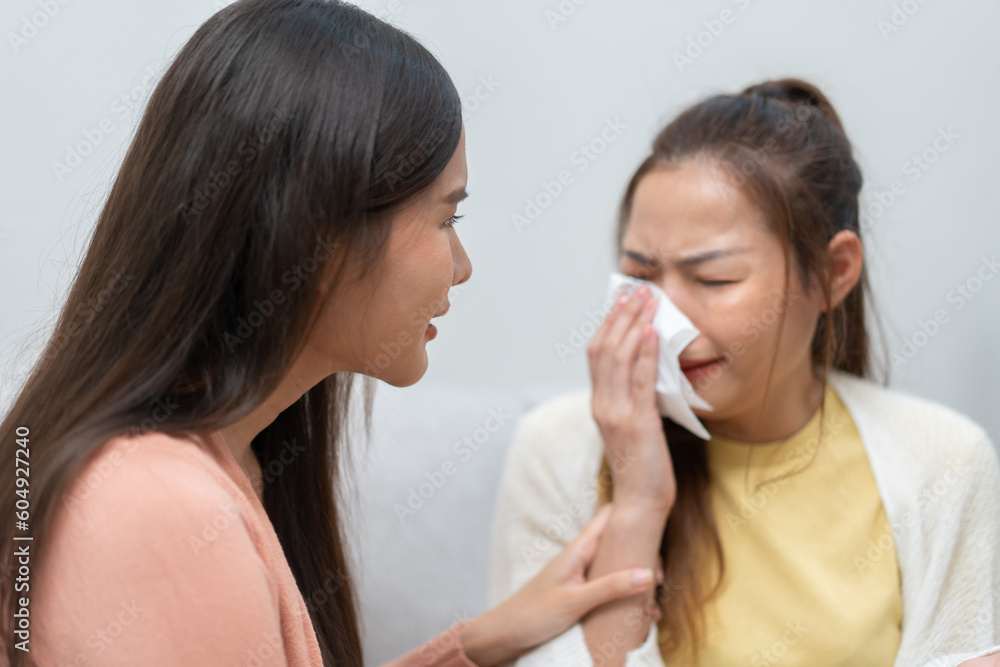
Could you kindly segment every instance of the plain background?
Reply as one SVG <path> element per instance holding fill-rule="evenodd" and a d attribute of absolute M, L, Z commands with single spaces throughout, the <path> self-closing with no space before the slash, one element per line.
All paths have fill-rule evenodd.
<path fill-rule="evenodd" d="M 1000 3 L 981 0 L 938 2 L 745 0 L 679 3 L 648 0 L 508 0 L 499 3 L 450 0 L 368 0 L 361 5 L 417 36 L 444 64 L 465 98 L 470 199 L 459 207 L 467 218 L 456 227 L 475 266 L 471 282 L 452 295 L 453 306 L 429 346 L 430 370 L 414 388 L 380 390 L 373 442 L 359 443 L 355 522 L 368 664 L 385 661 L 484 607 L 489 525 L 498 476 L 517 415 L 549 396 L 587 385 L 586 353 L 558 354 L 601 303 L 608 272 L 614 268 L 611 230 L 618 199 L 656 131 L 682 108 L 708 94 L 735 91 L 762 79 L 793 75 L 813 81 L 829 95 L 841 115 L 865 174 L 864 202 L 873 223 L 862 241 L 888 350 L 906 359 L 892 367 L 891 386 L 943 403 L 973 418 L 1000 443 L 1000 283 L 989 263 L 1000 249 L 996 186 L 1000 133 L 997 128 Z M 38 0 L 6 0 L 0 14 L 3 29 L 0 180 L 0 365 L 4 406 L 35 357 L 67 289 L 140 111 L 158 75 L 182 43 L 223 2 L 66 2 L 49 18 Z M 413 516 L 401 522 L 396 507 L 448 459 L 458 470 Z M 455 443 L 483 429 L 491 409 L 510 416 L 467 461 L 456 455 Z M 584 170 L 578 150 L 598 138 L 609 121 L 622 130 Z M 67 174 L 53 168 L 82 142 L 96 144 Z M 562 170 L 570 170 L 574 181 L 549 201 L 539 197 Z M 529 199 L 546 205 L 530 225 L 517 229 L 511 216 L 525 213 Z M 941 132 L 954 137 L 945 152 L 933 147 Z M 947 321 L 936 328 L 929 323 L 941 310 Z M 914 155 L 934 162 L 915 170 Z M 956 296 L 959 285 L 968 286 L 970 299 Z M 675 55 L 687 52 L 692 61 L 678 65 Z M 10 34 L 32 35 L 14 45 Z"/>

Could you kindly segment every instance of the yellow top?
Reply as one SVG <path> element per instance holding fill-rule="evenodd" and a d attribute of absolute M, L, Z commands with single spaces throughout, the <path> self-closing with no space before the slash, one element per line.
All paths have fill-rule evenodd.
<path fill-rule="evenodd" d="M 706 444 L 711 481 L 710 494 L 725 559 L 725 572 L 719 592 L 706 606 L 706 626 L 695 664 L 683 652 L 666 660 L 667 665 L 747 665 L 751 667 L 812 665 L 891 666 L 899 649 L 902 612 L 899 572 L 893 537 L 862 442 L 849 413 L 829 383 L 825 393 L 824 435 L 819 445 L 819 409 L 802 429 L 787 439 L 753 445 L 714 435 Z"/>

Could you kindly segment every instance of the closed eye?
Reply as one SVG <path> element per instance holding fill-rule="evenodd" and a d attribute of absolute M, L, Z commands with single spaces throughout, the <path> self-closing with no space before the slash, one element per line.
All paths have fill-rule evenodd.
<path fill-rule="evenodd" d="M 710 280 L 699 280 L 700 283 L 706 286 L 719 286 L 736 283 L 738 281 L 732 280 L 727 281 L 725 280 L 718 280 L 714 281 Z"/>

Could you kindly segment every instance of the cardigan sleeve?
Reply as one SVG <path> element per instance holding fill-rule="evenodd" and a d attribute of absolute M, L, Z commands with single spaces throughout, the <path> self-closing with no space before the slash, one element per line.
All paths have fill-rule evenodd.
<path fill-rule="evenodd" d="M 983 431 L 967 445 L 953 444 L 950 461 L 941 467 L 935 480 L 921 496 L 922 520 L 930 534 L 927 545 L 925 576 L 911 588 L 915 597 L 908 606 L 913 612 L 908 619 L 904 609 L 903 630 L 905 641 L 896 664 L 900 666 L 955 667 L 965 660 L 1000 652 L 1000 466 L 995 448 Z"/>
<path fill-rule="evenodd" d="M 501 479 L 493 525 L 489 590 L 489 605 L 493 606 L 508 598 L 527 583 L 583 529 L 595 513 L 598 499 L 597 478 L 603 454 L 603 444 L 590 412 L 589 392 L 580 392 L 552 400 L 525 415 L 516 427 Z M 516 667 L 591 667 L 593 663 L 581 625 L 577 623 L 562 634 L 524 654 L 514 663 Z M 652 623 L 646 641 L 626 654 L 626 667 L 664 667 L 657 640 L 657 627 Z"/>
<path fill-rule="evenodd" d="M 460 623 L 456 623 L 439 635 L 401 657 L 383 665 L 383 667 L 478 667 L 465 654 L 461 641 L 460 628 Z"/>

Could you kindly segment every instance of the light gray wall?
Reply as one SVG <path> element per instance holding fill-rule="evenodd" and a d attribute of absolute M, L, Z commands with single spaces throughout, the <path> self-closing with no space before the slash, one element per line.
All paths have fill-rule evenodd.
<path fill-rule="evenodd" d="M 542 398 L 587 382 L 583 351 L 561 360 L 555 351 L 600 303 L 611 262 L 613 212 L 623 187 L 659 127 L 684 106 L 709 93 L 735 90 L 763 78 L 797 74 L 818 83 L 832 97 L 856 146 L 866 177 L 866 205 L 875 206 L 866 242 L 867 260 L 890 350 L 902 354 L 905 339 L 921 344 L 915 355 L 893 371 L 893 386 L 951 405 L 980 423 L 1000 443 L 1000 352 L 1000 279 L 976 284 L 976 274 L 1000 249 L 996 198 L 1000 46 L 995 37 L 1000 5 L 986 0 L 939 2 L 747 0 L 679 3 L 650 0 L 509 0 L 491 3 L 453 0 L 370 0 L 361 4 L 411 32 L 438 55 L 465 94 L 471 198 L 459 209 L 468 216 L 458 227 L 475 269 L 430 346 L 431 369 L 420 385 L 381 393 L 375 439 L 362 454 L 358 515 L 369 663 L 388 659 L 483 605 L 487 531 L 497 477 L 513 424 L 501 428 L 468 463 L 457 460 L 452 444 L 480 427 L 490 408 L 503 404 L 515 415 Z M 0 155 L 0 368 L 4 375 L 1 400 L 8 401 L 66 290 L 137 117 L 122 100 L 134 99 L 139 110 L 157 71 L 220 2 L 181 0 L 171 3 L 8 0 L 0 11 L 3 151 Z M 463 464 L 410 523 L 400 525 L 392 506 L 406 490 L 450 457 Z M 517 230 L 511 220 L 565 168 L 574 179 L 530 226 Z M 577 148 L 599 136 L 608 119 L 625 126 L 604 153 L 582 170 Z M 52 166 L 88 136 L 101 142 L 69 172 L 57 177 Z M 9 38 L 38 16 L 46 2 L 59 10 L 17 49 Z M 678 67 L 673 56 L 699 39 L 706 45 L 693 61 Z M 921 328 L 941 309 L 949 321 L 924 339 Z M 958 135 L 945 153 L 932 154 L 940 130 Z M 900 194 L 882 213 L 875 205 L 896 180 Z M 937 160 L 925 171 L 913 171 L 912 156 L 926 152 Z M 970 300 L 957 297 L 957 285 L 981 288 Z"/>

